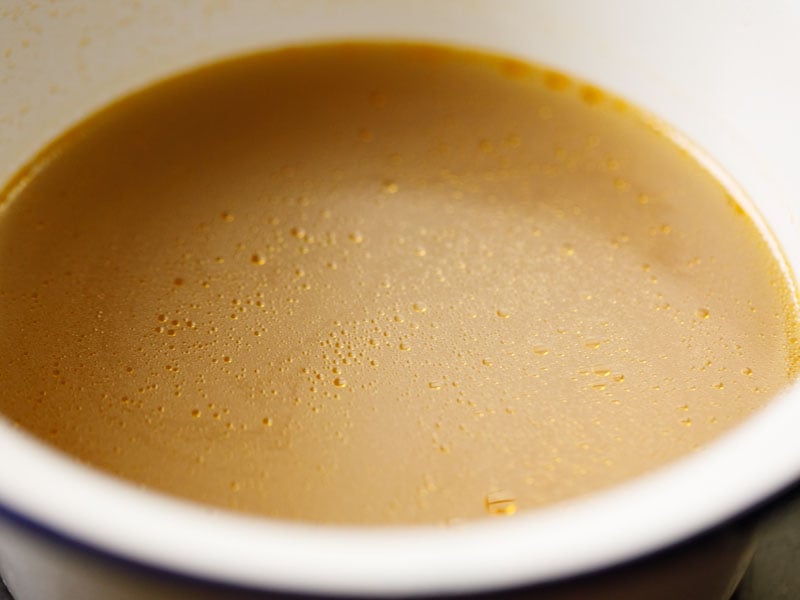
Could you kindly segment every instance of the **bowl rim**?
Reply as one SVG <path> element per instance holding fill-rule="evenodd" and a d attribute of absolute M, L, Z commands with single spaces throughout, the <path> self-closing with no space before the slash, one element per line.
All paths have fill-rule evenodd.
<path fill-rule="evenodd" d="M 250 517 L 219 510 L 149 491 L 87 467 L 36 440 L 0 416 L 0 455 L 13 458 L 13 465 L 0 470 L 0 514 L 100 552 L 171 573 L 252 588 L 306 593 L 391 596 L 486 591 L 544 582 L 603 569 L 679 543 L 744 512 L 800 478 L 800 439 L 795 430 L 800 418 L 800 383 L 796 383 L 741 425 L 729 431 L 698 452 L 612 488 L 510 518 L 471 522 L 453 526 L 369 527 L 319 526 Z"/>
<path fill-rule="evenodd" d="M 794 424 L 800 421 L 800 385 L 796 384 L 748 420 L 694 454 L 612 488 L 509 518 L 478 520 L 445 527 L 432 525 L 364 527 L 299 523 L 249 516 L 216 509 L 146 490 L 86 466 L 35 439 L 0 418 L 0 454 L 15 457 L 15 469 L 0 469 L 0 504 L 5 512 L 76 543 L 132 562 L 189 577 L 258 589 L 306 593 L 391 596 L 486 591 L 546 582 L 607 568 L 679 543 L 737 516 L 793 483 L 800 475 L 800 445 Z M 759 458 L 771 457 L 767 465 Z"/>

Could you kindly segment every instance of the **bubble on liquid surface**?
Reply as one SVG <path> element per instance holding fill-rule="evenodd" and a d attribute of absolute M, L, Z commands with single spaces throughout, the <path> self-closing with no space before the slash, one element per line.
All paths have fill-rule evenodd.
<path fill-rule="evenodd" d="M 399 190 L 399 186 L 397 182 L 392 180 L 388 180 L 384 182 L 382 187 L 384 192 L 391 195 L 397 193 Z"/>

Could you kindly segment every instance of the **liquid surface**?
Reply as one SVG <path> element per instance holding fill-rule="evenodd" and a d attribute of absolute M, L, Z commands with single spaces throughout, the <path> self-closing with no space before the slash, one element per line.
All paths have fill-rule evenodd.
<path fill-rule="evenodd" d="M 768 244 L 728 191 L 681 148 L 621 101 L 558 74 L 494 57 L 422 46 L 353 44 L 285 50 L 214 65 L 133 95 L 88 120 L 43 152 L 0 196 L 0 409 L 19 425 L 87 463 L 156 490 L 214 505 L 275 517 L 337 523 L 426 523 L 492 516 L 502 517 L 613 485 L 687 454 L 747 417 L 788 384 L 798 369 L 796 311 L 790 287 Z"/>

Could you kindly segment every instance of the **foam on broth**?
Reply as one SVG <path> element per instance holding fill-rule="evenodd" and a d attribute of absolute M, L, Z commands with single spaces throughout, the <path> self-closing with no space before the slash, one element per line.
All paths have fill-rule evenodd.
<path fill-rule="evenodd" d="M 284 518 L 337 523 L 422 523 L 507 515 L 614 485 L 693 451 L 748 416 L 791 382 L 798 370 L 797 309 L 791 286 L 768 242 L 729 191 L 690 155 L 624 102 L 558 73 L 487 55 L 421 45 L 339 44 L 289 49 L 224 62 L 160 83 L 93 116 L 43 151 L 0 195 L 0 408 L 12 421 L 81 460 L 153 489 L 221 507 Z"/>

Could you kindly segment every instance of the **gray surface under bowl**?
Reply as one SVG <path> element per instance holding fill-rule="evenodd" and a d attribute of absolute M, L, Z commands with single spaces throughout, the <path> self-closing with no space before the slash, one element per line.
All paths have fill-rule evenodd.
<path fill-rule="evenodd" d="M 782 507 L 767 519 L 758 535 L 756 553 L 750 567 L 734 597 L 735 600 L 800 600 L 800 494 L 790 504 Z M 0 600 L 14 600 L 4 586 L 0 581 Z"/>
<path fill-rule="evenodd" d="M 762 526 L 758 535 L 756 553 L 735 597 L 736 600 L 800 600 L 800 494 L 795 494 L 795 498 L 787 505 L 777 510 Z"/>

